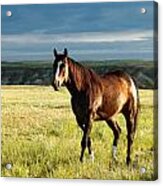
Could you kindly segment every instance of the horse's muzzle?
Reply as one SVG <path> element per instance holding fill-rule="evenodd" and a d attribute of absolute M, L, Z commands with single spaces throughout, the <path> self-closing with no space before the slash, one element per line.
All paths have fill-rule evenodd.
<path fill-rule="evenodd" d="M 53 80 L 52 85 L 55 91 L 59 91 L 59 82 L 58 81 L 54 81 Z"/>

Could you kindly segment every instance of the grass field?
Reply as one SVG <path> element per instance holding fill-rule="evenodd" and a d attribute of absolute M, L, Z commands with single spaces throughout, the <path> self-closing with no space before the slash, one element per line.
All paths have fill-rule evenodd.
<path fill-rule="evenodd" d="M 89 159 L 88 154 L 85 155 L 85 160 L 82 165 L 79 160 L 80 150 L 80 141 L 82 136 L 82 132 L 77 125 L 70 106 L 70 96 L 64 87 L 60 92 L 54 92 L 52 87 L 38 86 L 2 86 L 2 171 L 2 176 L 13 177 L 37 177 L 60 178 L 73 178 L 96 179 L 108 179 L 151 180 L 156 179 L 156 171 L 154 167 L 154 149 L 155 151 L 153 133 L 154 128 L 153 119 L 153 112 L 154 108 L 153 99 L 153 90 L 140 90 L 141 109 L 138 122 L 138 128 L 133 147 L 132 157 L 133 161 L 131 165 L 128 168 L 125 163 L 126 151 L 126 130 L 124 118 L 121 116 L 118 117 L 119 123 L 121 123 L 122 132 L 118 147 L 118 162 L 113 162 L 111 155 L 113 135 L 111 131 L 104 122 L 94 123 L 91 135 L 93 142 L 93 147 L 95 154 L 95 160 L 93 164 Z M 12 163 L 12 169 L 8 171 L 5 167 L 7 163 Z M 147 170 L 143 175 L 140 171 L 143 166 Z"/>

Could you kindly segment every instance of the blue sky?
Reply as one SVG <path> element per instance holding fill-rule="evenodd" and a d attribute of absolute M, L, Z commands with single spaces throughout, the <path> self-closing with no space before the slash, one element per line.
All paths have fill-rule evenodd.
<path fill-rule="evenodd" d="M 107 3 L 58 4 L 28 5 L 6 5 L 2 6 L 2 36 L 1 40 L 2 46 L 2 60 L 13 61 L 20 60 L 52 60 L 52 50 L 55 46 L 61 52 L 66 46 L 70 55 L 77 60 L 88 60 L 125 59 L 153 59 L 153 1 L 149 2 Z M 140 9 L 143 7 L 147 9 L 147 14 L 141 14 Z M 7 9 L 12 11 L 12 16 L 7 18 L 6 14 Z"/>

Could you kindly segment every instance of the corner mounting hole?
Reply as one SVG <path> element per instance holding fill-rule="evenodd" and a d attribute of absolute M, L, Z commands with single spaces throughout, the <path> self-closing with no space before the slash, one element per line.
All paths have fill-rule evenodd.
<path fill-rule="evenodd" d="M 9 9 L 7 12 L 6 10 L 6 15 L 7 17 L 11 17 L 12 15 L 12 13 Z"/>
<path fill-rule="evenodd" d="M 147 9 L 145 8 L 141 8 L 140 11 L 142 14 L 146 14 L 147 13 Z"/>
<path fill-rule="evenodd" d="M 142 174 L 146 173 L 146 168 L 145 167 L 141 167 L 140 170 L 141 175 Z"/>
<path fill-rule="evenodd" d="M 11 163 L 7 163 L 6 165 L 6 169 L 9 170 L 11 170 L 12 166 L 12 164 Z"/>

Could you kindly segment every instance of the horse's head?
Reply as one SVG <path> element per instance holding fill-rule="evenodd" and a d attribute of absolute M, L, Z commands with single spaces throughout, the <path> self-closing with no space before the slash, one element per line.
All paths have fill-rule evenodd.
<path fill-rule="evenodd" d="M 53 76 L 52 85 L 56 91 L 60 89 L 59 88 L 63 85 L 62 84 L 67 82 L 68 78 L 68 54 L 67 49 L 64 49 L 64 53 L 62 54 L 58 54 L 56 49 L 54 49 L 54 55 L 55 59 L 53 65 Z"/>

